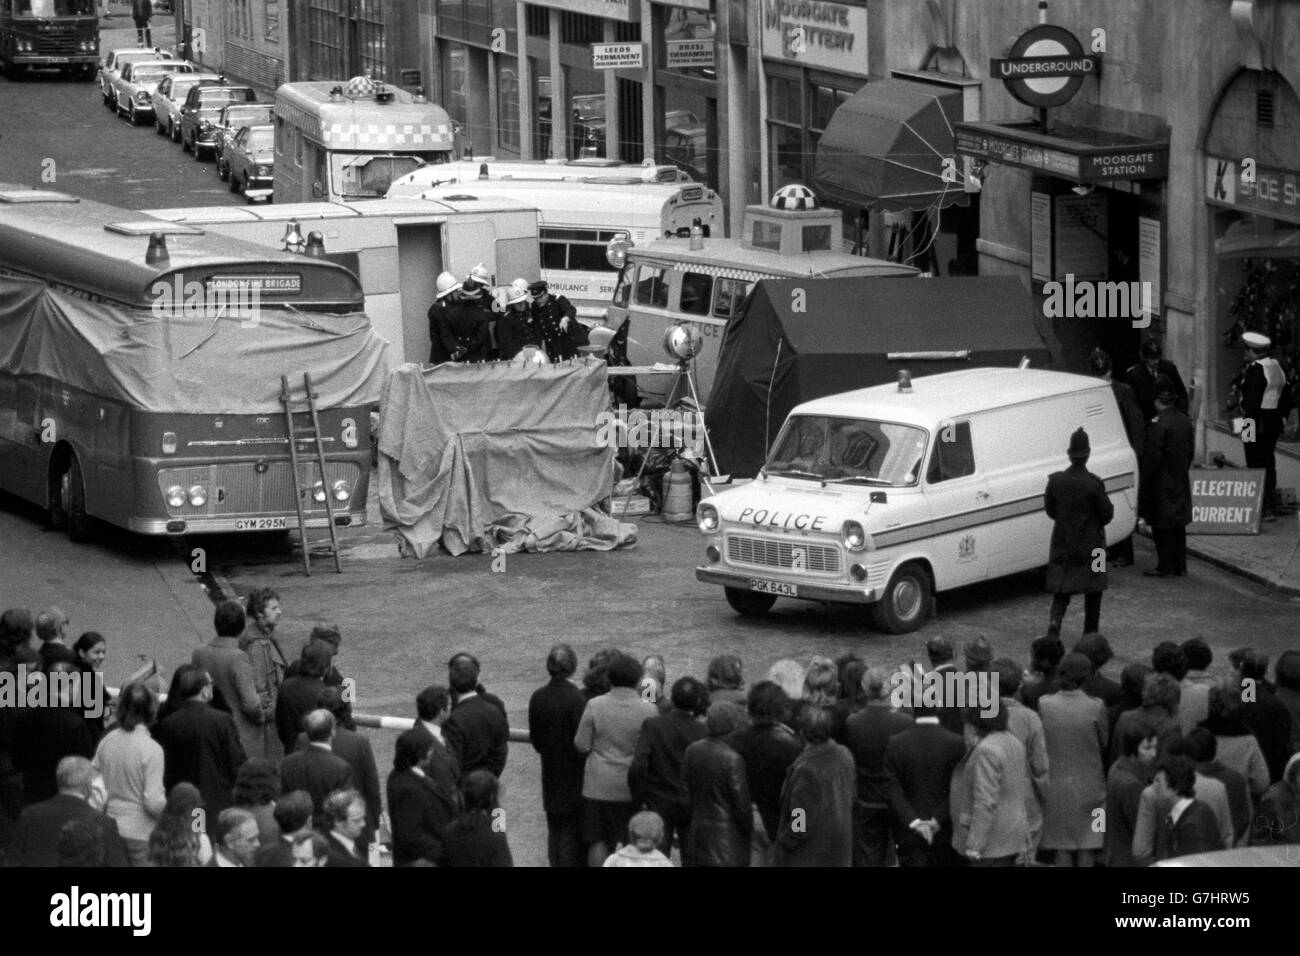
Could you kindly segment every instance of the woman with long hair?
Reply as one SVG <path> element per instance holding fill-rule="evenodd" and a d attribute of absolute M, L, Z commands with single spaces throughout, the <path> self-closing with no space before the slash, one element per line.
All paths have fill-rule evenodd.
<path fill-rule="evenodd" d="M 108 798 L 106 813 L 115 820 L 126 847 L 131 866 L 143 866 L 148 859 L 149 839 L 166 805 L 163 777 L 164 755 L 161 746 L 151 738 L 149 728 L 157 712 L 157 698 L 145 684 L 135 683 L 122 689 L 117 708 L 117 726 L 100 741 L 92 763 L 103 775 Z"/>
<path fill-rule="evenodd" d="M 194 867 L 206 865 L 213 855 L 211 843 L 207 835 L 203 799 L 197 787 L 187 782 L 176 783 L 168 795 L 165 807 L 149 839 L 149 864 L 159 867 Z"/>

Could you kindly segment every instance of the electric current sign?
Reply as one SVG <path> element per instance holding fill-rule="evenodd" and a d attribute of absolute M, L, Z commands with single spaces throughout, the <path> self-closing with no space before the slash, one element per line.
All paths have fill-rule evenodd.
<path fill-rule="evenodd" d="M 1079 40 L 1067 30 L 1056 25 L 1040 24 L 1027 31 L 1014 41 L 1006 58 L 995 58 L 990 61 L 991 76 L 1002 80 L 1013 97 L 1032 108 L 1059 107 L 1074 97 L 1087 76 L 1100 75 L 1101 58 L 1086 52 Z"/>

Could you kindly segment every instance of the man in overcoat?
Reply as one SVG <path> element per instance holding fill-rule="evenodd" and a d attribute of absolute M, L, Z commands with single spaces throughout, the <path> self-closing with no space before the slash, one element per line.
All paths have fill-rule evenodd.
<path fill-rule="evenodd" d="M 1104 528 L 1113 518 L 1114 510 L 1101 479 L 1087 470 L 1086 465 L 1090 452 L 1089 437 L 1084 429 L 1079 428 L 1072 434 L 1067 452 L 1071 467 L 1049 477 L 1045 495 L 1045 511 L 1054 524 L 1050 548 L 1046 589 L 1054 595 L 1051 608 L 1048 635 L 1058 637 L 1066 610 L 1073 595 L 1083 594 L 1085 603 L 1084 633 L 1098 633 L 1101 598 L 1107 584 Z"/>
<path fill-rule="evenodd" d="M 1139 514 L 1151 527 L 1158 558 L 1157 567 L 1143 572 L 1148 577 L 1186 576 L 1186 527 L 1191 521 L 1191 486 L 1189 473 L 1194 453 L 1195 434 L 1191 419 L 1176 407 L 1177 393 L 1169 380 L 1162 378 L 1158 383 L 1156 401 L 1157 414 L 1148 425 L 1142 458 Z"/>

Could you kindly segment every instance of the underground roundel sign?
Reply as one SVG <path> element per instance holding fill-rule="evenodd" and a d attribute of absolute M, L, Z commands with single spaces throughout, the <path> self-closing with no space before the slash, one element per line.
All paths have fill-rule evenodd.
<path fill-rule="evenodd" d="M 1042 108 L 1059 106 L 1069 101 L 1077 93 L 1085 77 L 1100 74 L 1100 58 L 1086 53 L 1078 39 L 1064 28 L 1053 25 L 1038 25 L 1020 36 L 1012 45 L 1005 59 L 991 59 L 991 75 L 1003 81 L 1013 97 L 1031 107 Z"/>

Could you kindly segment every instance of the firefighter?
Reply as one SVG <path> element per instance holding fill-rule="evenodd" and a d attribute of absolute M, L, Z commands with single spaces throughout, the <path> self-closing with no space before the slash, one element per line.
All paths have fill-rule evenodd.
<path fill-rule="evenodd" d="M 446 311 L 456 299 L 456 294 L 463 286 L 452 273 L 444 271 L 437 278 L 435 299 L 428 311 L 429 331 L 431 343 L 430 364 L 441 364 L 451 360 L 451 353 L 447 348 Z"/>
<path fill-rule="evenodd" d="M 547 281 L 537 280 L 527 287 L 532 299 L 530 314 L 542 335 L 549 358 L 553 361 L 561 361 L 575 357 L 578 353 L 578 348 L 589 343 L 587 328 L 577 320 L 575 307 L 563 296 L 551 296 Z"/>

